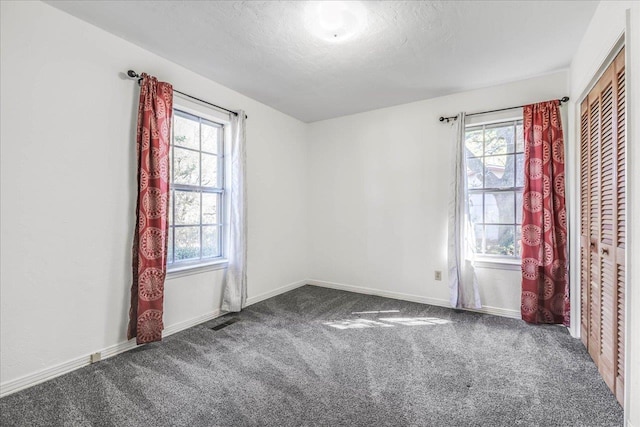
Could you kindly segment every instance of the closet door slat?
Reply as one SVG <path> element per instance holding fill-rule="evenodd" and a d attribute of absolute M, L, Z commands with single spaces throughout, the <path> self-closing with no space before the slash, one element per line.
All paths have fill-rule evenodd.
<path fill-rule="evenodd" d="M 589 211 L 589 188 L 590 181 L 589 174 L 590 170 L 589 165 L 589 148 L 590 144 L 589 133 L 589 123 L 588 100 L 585 100 L 581 105 L 580 148 L 580 217 L 581 221 L 580 228 L 580 290 L 581 294 L 580 298 L 581 318 L 581 339 L 584 345 L 588 347 L 589 326 L 590 292 L 590 279 L 589 275 L 590 265 Z"/>
<path fill-rule="evenodd" d="M 589 202 L 589 232 L 588 236 L 590 245 L 589 266 L 589 307 L 588 311 L 589 321 L 588 350 L 594 361 L 598 364 L 601 351 L 601 290 L 599 244 L 600 226 L 600 142 L 601 133 L 600 129 L 601 107 L 599 92 L 589 95 L 589 188 L 587 195 Z"/>

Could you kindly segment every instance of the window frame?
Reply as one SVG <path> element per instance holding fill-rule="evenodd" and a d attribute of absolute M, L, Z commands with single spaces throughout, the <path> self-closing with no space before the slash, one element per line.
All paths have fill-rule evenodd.
<path fill-rule="evenodd" d="M 517 125 L 523 126 L 523 115 L 512 111 L 492 119 L 485 117 L 481 119 L 465 123 L 465 137 L 464 152 L 465 163 L 470 157 L 480 160 L 485 168 L 485 158 L 495 156 L 514 156 L 514 185 L 510 187 L 485 187 L 486 174 L 483 173 L 482 184 L 481 188 L 467 188 L 465 196 L 466 210 L 470 212 L 470 195 L 475 194 L 482 195 L 482 222 L 471 222 L 472 227 L 479 225 L 483 227 L 483 245 L 486 238 L 485 229 L 486 225 L 503 226 L 511 226 L 514 230 L 514 247 L 518 241 L 517 229 L 522 226 L 522 222 L 515 222 L 518 216 L 518 210 L 522 208 L 522 204 L 518 205 L 518 194 L 522 194 L 524 189 L 524 181 L 521 187 L 517 185 L 517 173 L 524 173 L 517 166 L 518 155 L 522 154 L 524 158 L 524 140 L 522 147 L 522 151 L 518 151 L 517 136 Z M 485 218 L 486 212 L 486 193 L 513 192 L 514 196 L 514 223 L 487 223 Z M 487 127 L 497 127 L 510 124 L 514 127 L 514 147 L 512 152 L 487 155 L 485 151 L 485 139 L 484 132 Z M 521 270 L 521 251 L 516 255 L 507 255 L 475 253 L 475 267 L 513 270 Z M 481 156 L 467 156 L 466 137 L 467 132 L 480 129 L 483 131 L 483 151 Z"/>
<path fill-rule="evenodd" d="M 221 128 L 219 135 L 223 139 L 218 145 L 217 162 L 220 187 L 211 188 L 200 185 L 174 184 L 174 173 L 173 162 L 170 166 L 170 177 L 169 190 L 172 196 L 176 190 L 189 191 L 197 191 L 201 194 L 208 193 L 219 194 L 218 218 L 216 226 L 219 230 L 220 255 L 215 257 L 202 258 L 202 203 L 200 207 L 199 233 L 200 239 L 200 259 L 169 262 L 169 253 L 166 266 L 167 278 L 172 278 L 214 270 L 228 268 L 229 217 L 230 209 L 228 200 L 229 164 L 229 154 L 231 132 L 230 127 L 231 123 L 228 116 L 200 103 L 195 102 L 185 97 L 174 96 L 173 115 L 173 121 L 176 116 L 185 115 L 197 117 L 202 121 L 208 122 Z M 175 254 L 175 213 L 172 211 L 172 222 L 168 224 L 168 229 L 174 231 L 170 236 L 174 239 L 172 243 L 173 250 Z M 200 171 L 200 177 L 202 177 L 202 146 L 197 149 L 187 148 L 188 150 L 199 153 Z M 174 127 L 172 122 L 170 147 L 172 163 L 174 158 L 173 145 Z M 174 209 L 175 202 L 168 207 Z M 211 154 L 205 150 L 204 154 Z M 207 191 L 202 191 L 203 187 Z"/>

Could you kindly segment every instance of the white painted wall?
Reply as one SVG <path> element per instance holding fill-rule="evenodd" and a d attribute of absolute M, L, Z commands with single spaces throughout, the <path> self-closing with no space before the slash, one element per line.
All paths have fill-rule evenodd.
<path fill-rule="evenodd" d="M 450 168 L 455 127 L 438 121 L 441 115 L 450 116 L 462 111 L 477 112 L 558 98 L 567 94 L 567 72 L 559 72 L 537 78 L 314 123 L 310 125 L 309 143 L 310 201 L 310 272 L 313 279 L 405 295 L 421 300 L 447 304 L 448 299 L 446 250 L 447 234 L 447 208 Z M 483 305 L 518 313 L 520 305 L 520 271 L 478 269 Z M 434 270 L 443 270 L 443 281 L 434 281 Z"/>
<path fill-rule="evenodd" d="M 577 182 L 579 135 L 578 129 L 579 105 L 595 80 L 596 75 L 605 66 L 618 40 L 626 34 L 628 117 L 628 185 L 627 189 L 628 205 L 628 216 L 627 301 L 627 364 L 625 416 L 629 426 L 640 426 L 640 289 L 637 285 L 640 280 L 640 265 L 637 261 L 640 257 L 640 225 L 637 220 L 640 209 L 640 176 L 633 166 L 640 164 L 640 95 L 640 3 L 633 1 L 602 1 L 599 5 L 572 61 L 570 72 L 570 89 L 572 102 L 569 107 L 571 134 L 569 144 L 574 182 Z M 574 256 L 579 250 L 579 241 L 574 233 L 572 241 Z M 578 268 L 574 268 L 573 281 L 574 285 L 578 284 Z M 573 193 L 572 206 L 577 207 L 577 194 Z M 578 223 L 577 209 L 574 209 L 573 221 Z M 577 266 L 578 258 L 574 257 L 573 265 Z M 574 286 L 574 295 L 578 294 L 578 289 Z M 631 18 L 627 22 L 627 11 Z"/>
<path fill-rule="evenodd" d="M 155 74 L 180 89 L 248 113 L 249 269 L 249 295 L 251 303 L 286 289 L 286 285 L 311 278 L 419 300 L 446 303 L 446 204 L 453 128 L 436 121 L 439 116 L 505 107 L 559 97 L 568 91 L 576 102 L 625 28 L 625 9 L 631 7 L 631 41 L 628 45 L 630 92 L 630 125 L 639 123 L 640 42 L 640 12 L 638 2 L 601 2 L 568 74 L 562 72 L 528 80 L 306 125 L 116 37 L 39 2 L 1 2 L 1 189 L 0 384 L 125 341 L 130 279 L 131 216 L 135 206 L 134 147 L 133 138 L 137 92 L 135 84 L 120 74 L 130 68 Z M 172 328 L 215 312 L 219 305 L 223 270 L 171 279 L 166 284 L 166 326 Z M 640 426 L 640 392 L 640 313 L 638 289 L 629 288 L 629 372 L 627 413 L 629 425 Z M 505 311 L 519 311 L 519 272 L 483 269 L 478 271 L 484 304 Z M 630 214 L 640 211 L 640 173 L 629 176 Z M 630 260 L 640 255 L 640 227 L 630 222 Z M 629 164 L 640 164 L 640 146 L 629 143 Z M 629 282 L 640 279 L 640 265 L 630 263 Z M 640 125 L 630 129 L 630 140 L 640 141 Z M 570 106 L 570 129 L 575 129 L 575 103 Z M 569 138 L 570 159 L 575 157 L 575 137 Z M 433 270 L 443 270 L 443 281 L 433 281 Z"/>
<path fill-rule="evenodd" d="M 250 302 L 278 292 L 278 288 L 305 279 L 307 271 L 306 172 L 305 124 L 252 100 L 41 2 L 1 2 L 1 124 L 1 330 L 0 383 L 4 383 L 126 341 L 125 333 L 129 300 L 132 221 L 135 205 L 135 150 L 134 135 L 138 87 L 121 73 L 131 68 L 155 75 L 183 91 L 231 108 L 247 110 L 249 223 L 248 280 Z M 165 326 L 171 328 L 212 313 L 220 307 L 222 270 L 167 280 Z"/>

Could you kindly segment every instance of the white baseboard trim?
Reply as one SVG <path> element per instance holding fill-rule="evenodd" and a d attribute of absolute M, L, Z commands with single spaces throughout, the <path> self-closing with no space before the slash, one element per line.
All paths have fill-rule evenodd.
<path fill-rule="evenodd" d="M 0 398 L 21 390 L 49 380 L 62 375 L 91 364 L 90 355 L 88 354 L 83 356 L 75 358 L 63 363 L 46 368 L 31 374 L 28 374 L 19 378 L 7 381 L 0 384 Z M 223 314 L 219 309 L 206 314 L 174 324 L 166 328 L 163 332 L 163 337 L 166 337 L 196 325 L 213 319 Z M 101 353 L 101 359 L 103 360 L 137 347 L 134 339 L 123 342 L 95 351 Z"/>
<path fill-rule="evenodd" d="M 226 313 L 219 309 L 214 310 L 214 311 L 177 323 L 166 328 L 163 332 L 163 337 L 171 335 L 184 330 L 219 317 Z"/>
<path fill-rule="evenodd" d="M 431 305 L 451 308 L 448 300 L 395 292 L 346 284 L 310 279 L 305 282 L 310 285 L 341 290 L 358 293 L 378 296 Z M 520 311 L 490 306 L 483 306 L 482 309 L 465 309 L 465 310 L 505 317 L 517 319 L 521 319 Z"/>
<path fill-rule="evenodd" d="M 481 309 L 464 309 L 464 310 L 493 315 L 501 317 L 505 317 L 514 319 L 521 320 L 521 312 L 517 310 L 501 308 L 502 307 L 485 306 L 483 305 Z"/>
<path fill-rule="evenodd" d="M 449 307 L 448 300 L 394 292 L 318 280 L 300 280 L 259 295 L 248 298 L 245 307 L 259 302 L 308 284 L 310 285 L 390 298 L 438 306 Z M 0 398 L 91 364 L 89 354 L 44 369 L 0 384 Z M 225 313 L 218 309 L 211 312 L 168 326 L 163 332 L 163 338 L 194 326 L 216 318 Z M 95 351 L 101 353 L 101 358 L 106 359 L 136 347 L 135 340 L 129 340 Z M 514 310 L 486 306 L 479 310 L 472 310 L 483 313 L 520 319 L 520 313 Z"/>
<path fill-rule="evenodd" d="M 87 354 L 73 359 L 12 380 L 0 383 L 0 397 L 2 397 L 62 375 L 91 364 L 89 354 Z M 218 317 L 225 313 L 219 309 L 213 311 L 166 327 L 163 333 L 163 338 L 194 326 L 208 321 Z M 245 306 L 248 306 L 307 284 L 305 280 L 301 280 L 275 289 L 271 291 L 249 298 Z M 101 359 L 103 360 L 132 349 L 136 347 L 135 340 L 129 340 L 101 349 L 94 351 L 101 353 Z"/>
<path fill-rule="evenodd" d="M 244 307 L 247 307 L 254 304 L 281 294 L 290 291 L 299 287 L 303 286 L 309 282 L 306 280 L 300 280 L 272 290 L 249 298 L 247 300 Z"/>
<path fill-rule="evenodd" d="M 450 307 L 448 300 L 433 298 L 401 293 L 370 288 L 333 282 L 329 282 L 320 280 L 310 279 L 305 282 L 310 285 L 334 289 L 370 295 L 372 295 L 401 300 L 446 307 Z"/>

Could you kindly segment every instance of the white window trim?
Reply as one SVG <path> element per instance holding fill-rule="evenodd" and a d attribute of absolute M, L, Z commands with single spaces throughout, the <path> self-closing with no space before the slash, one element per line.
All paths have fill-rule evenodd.
<path fill-rule="evenodd" d="M 474 266 L 477 268 L 495 269 L 506 270 L 512 270 L 517 271 L 521 270 L 521 259 L 517 258 L 506 258 L 487 256 L 476 256 L 476 260 L 474 262 Z"/>
<path fill-rule="evenodd" d="M 230 129 L 231 122 L 228 114 L 222 113 L 205 104 L 200 103 L 174 92 L 174 103 L 173 108 L 205 119 L 223 125 L 224 138 L 223 136 L 224 169 L 223 188 L 227 186 L 230 181 L 230 151 L 231 127 Z M 222 245 L 222 257 L 213 258 L 202 262 L 186 263 L 177 265 L 167 266 L 166 279 L 170 279 L 222 269 L 226 269 L 228 265 L 229 227 L 230 205 L 225 197 L 223 202 Z"/>
<path fill-rule="evenodd" d="M 504 111 L 487 113 L 475 114 L 472 116 L 465 116 L 465 127 L 485 125 L 489 125 L 504 122 L 523 120 L 523 107 L 516 107 Z"/>
<path fill-rule="evenodd" d="M 186 276 L 224 269 L 228 268 L 228 262 L 227 258 L 223 259 L 218 258 L 214 261 L 203 263 L 199 263 L 195 265 L 184 265 L 175 267 L 171 269 L 172 270 L 167 269 L 166 278 L 167 280 Z"/>
<path fill-rule="evenodd" d="M 523 107 L 515 107 L 515 108 L 495 113 L 479 114 L 471 117 L 465 118 L 465 128 L 486 125 L 496 124 L 506 122 L 523 120 Z M 516 257 L 489 255 L 479 254 L 475 254 L 475 258 L 473 263 L 476 268 L 510 270 L 517 271 L 521 270 L 521 256 Z"/>

